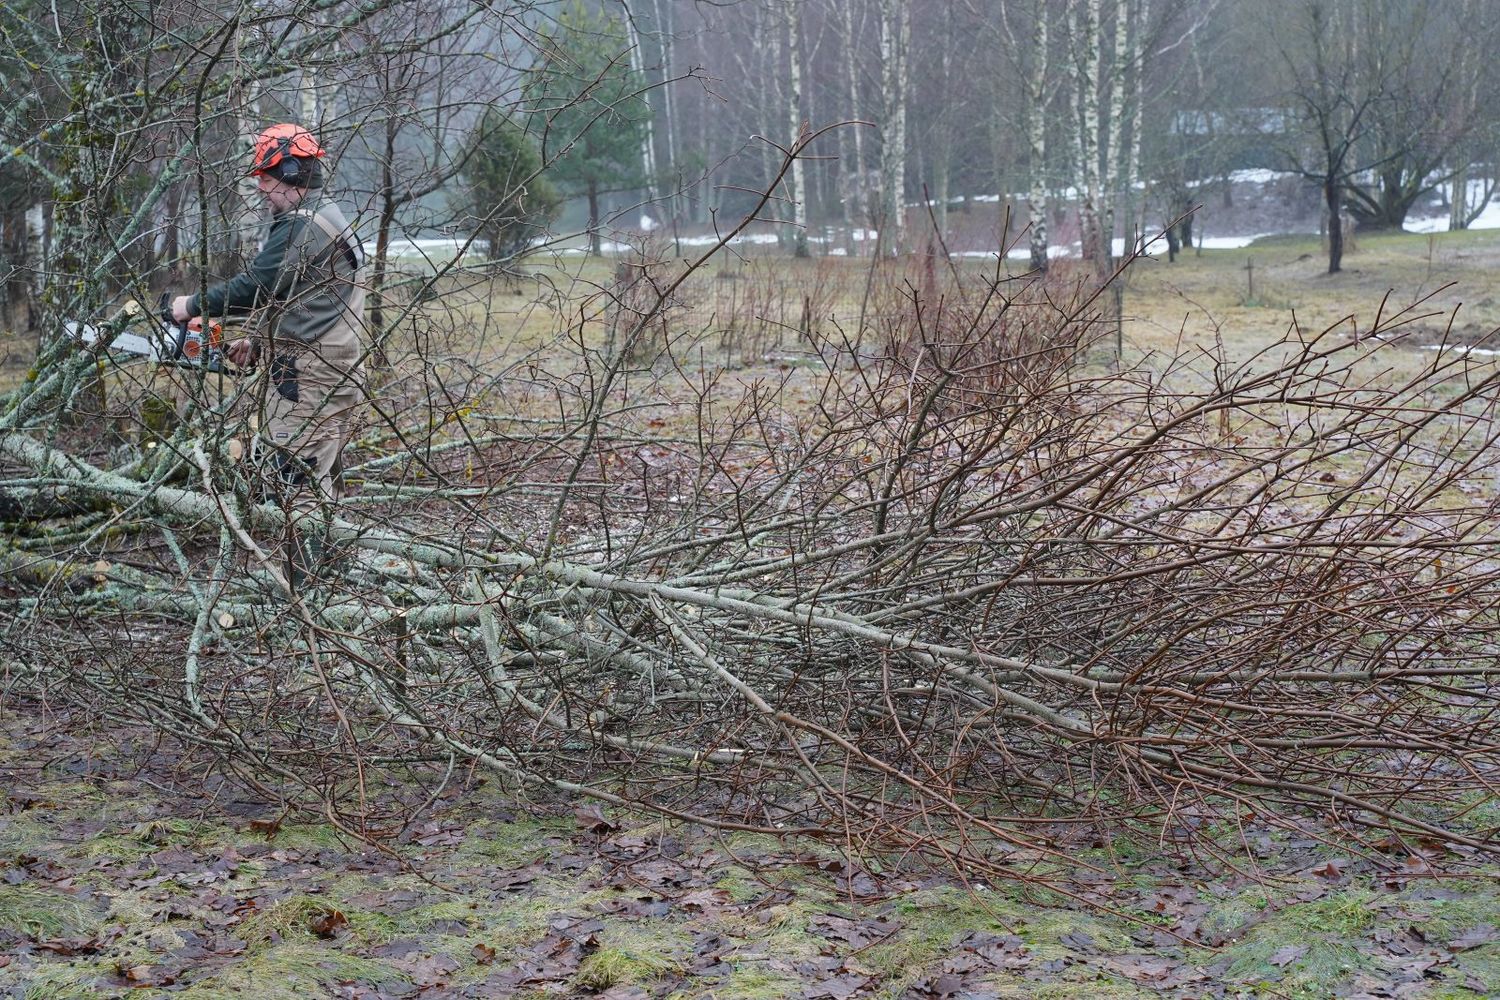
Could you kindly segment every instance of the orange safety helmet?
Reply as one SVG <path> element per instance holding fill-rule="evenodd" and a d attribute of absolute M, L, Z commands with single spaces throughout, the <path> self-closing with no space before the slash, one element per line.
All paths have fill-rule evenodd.
<path fill-rule="evenodd" d="M 263 130 L 256 138 L 250 173 L 254 175 L 262 174 L 298 187 L 321 187 L 321 166 L 316 162 L 327 154 L 309 130 L 295 124 L 281 123 Z"/>

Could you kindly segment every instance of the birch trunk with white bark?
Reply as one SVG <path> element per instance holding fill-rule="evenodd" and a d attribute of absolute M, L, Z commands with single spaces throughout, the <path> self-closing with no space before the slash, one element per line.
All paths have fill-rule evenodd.
<path fill-rule="evenodd" d="M 654 116 L 647 115 L 642 132 L 641 145 L 641 161 L 646 183 L 647 199 L 654 204 L 659 196 L 659 189 L 655 147 Z M 644 54 L 634 13 L 626 0 L 621 0 L 625 13 L 624 22 L 627 34 L 630 66 L 633 77 L 638 80 L 645 80 Z"/>
<path fill-rule="evenodd" d="M 1028 209 L 1030 217 L 1030 263 L 1034 270 L 1045 273 L 1048 263 L 1048 232 L 1045 175 L 1046 153 L 1046 119 L 1044 111 L 1047 92 L 1048 50 L 1048 6 L 1044 0 L 1035 3 L 1031 40 L 1033 64 L 1027 83 L 1027 99 L 1026 122 L 1029 151 L 1029 178 Z"/>
<path fill-rule="evenodd" d="M 846 253 L 852 257 L 858 254 L 859 244 L 854 237 L 855 231 L 868 223 L 868 210 L 865 202 L 864 179 L 866 175 L 866 162 L 863 140 L 864 130 L 858 127 L 839 131 L 842 163 L 841 201 L 846 239 Z M 841 16 L 844 82 L 847 92 L 846 98 L 851 116 L 858 118 L 861 107 L 857 56 L 858 38 L 853 2 L 835 0 Z"/>
<path fill-rule="evenodd" d="M 1076 140 L 1081 250 L 1083 257 L 1101 272 L 1108 268 L 1108 238 L 1104 231 L 1101 207 L 1099 92 L 1100 54 L 1100 0 L 1083 0 L 1082 5 L 1069 11 L 1070 31 L 1075 48 Z"/>
<path fill-rule="evenodd" d="M 248 258 L 256 246 L 262 226 L 257 181 L 253 175 L 242 171 L 235 184 L 237 209 L 234 221 L 235 251 Z M 244 87 L 239 104 L 236 144 L 239 162 L 248 163 L 253 155 L 255 138 L 262 125 L 259 119 L 260 82 L 252 80 Z"/>
<path fill-rule="evenodd" d="M 788 0 L 785 10 L 788 45 L 788 92 L 786 101 L 788 148 L 796 147 L 807 120 L 802 113 L 802 72 L 803 46 L 801 8 L 801 0 Z M 792 228 L 790 239 L 795 257 L 804 258 L 809 255 L 806 174 L 803 160 L 799 157 L 792 163 L 790 196 L 792 212 Z"/>
<path fill-rule="evenodd" d="M 881 0 L 880 40 L 883 107 L 882 121 L 881 178 L 882 204 L 879 239 L 883 254 L 898 255 L 905 245 L 904 194 L 906 163 L 906 129 L 909 43 L 910 39 L 910 10 L 907 0 Z"/>

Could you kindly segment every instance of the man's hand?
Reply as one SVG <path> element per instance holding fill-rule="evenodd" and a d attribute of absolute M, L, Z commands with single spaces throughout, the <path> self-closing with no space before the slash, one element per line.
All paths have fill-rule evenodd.
<path fill-rule="evenodd" d="M 243 369 L 251 367 L 255 363 L 257 351 L 255 342 L 249 338 L 239 338 L 229 343 L 225 349 L 227 359 L 238 368 Z"/>
<path fill-rule="evenodd" d="M 189 310 L 190 296 L 182 295 L 172 299 L 171 304 L 171 311 L 173 319 L 179 323 L 185 323 L 192 318 L 192 314 Z"/>

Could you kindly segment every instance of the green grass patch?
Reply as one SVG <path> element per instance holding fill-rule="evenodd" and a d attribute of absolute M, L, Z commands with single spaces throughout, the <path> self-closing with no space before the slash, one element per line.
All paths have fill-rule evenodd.
<path fill-rule="evenodd" d="M 175 995 L 196 1000 L 227 1000 L 252 996 L 257 1000 L 307 1000 L 311 996 L 331 995 L 332 987 L 353 982 L 378 983 L 408 979 L 388 963 L 351 954 L 333 945 L 307 940 L 292 940 L 250 954 L 242 961 Z"/>
<path fill-rule="evenodd" d="M 525 818 L 509 822 L 481 822 L 470 826 L 463 841 L 454 856 L 456 862 L 483 860 L 507 869 L 523 868 L 543 860 L 557 849 L 557 839 L 572 832 L 562 820 Z"/>
<path fill-rule="evenodd" d="M 24 884 L 16 885 L 0 884 L 0 928 L 19 934 L 39 939 L 82 936 L 97 923 L 98 915 L 92 906 L 72 896 Z"/>
<path fill-rule="evenodd" d="M 687 943 L 682 933 L 668 923 L 628 924 L 611 922 L 600 935 L 600 946 L 583 960 L 574 978 L 575 984 L 584 989 L 598 992 L 620 985 L 642 984 L 669 975 L 678 975 L 685 969 L 679 955 L 685 951 Z"/>

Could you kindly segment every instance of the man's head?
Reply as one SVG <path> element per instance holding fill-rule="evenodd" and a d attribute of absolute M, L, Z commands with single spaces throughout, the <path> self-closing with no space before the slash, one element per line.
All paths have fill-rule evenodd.
<path fill-rule="evenodd" d="M 260 133 L 255 143 L 250 174 L 257 176 L 262 191 L 276 209 L 276 199 L 267 188 L 266 181 L 292 188 L 300 192 L 322 186 L 322 172 L 319 160 L 326 154 L 315 138 L 307 129 L 293 124 L 285 123 L 269 127 Z"/>

